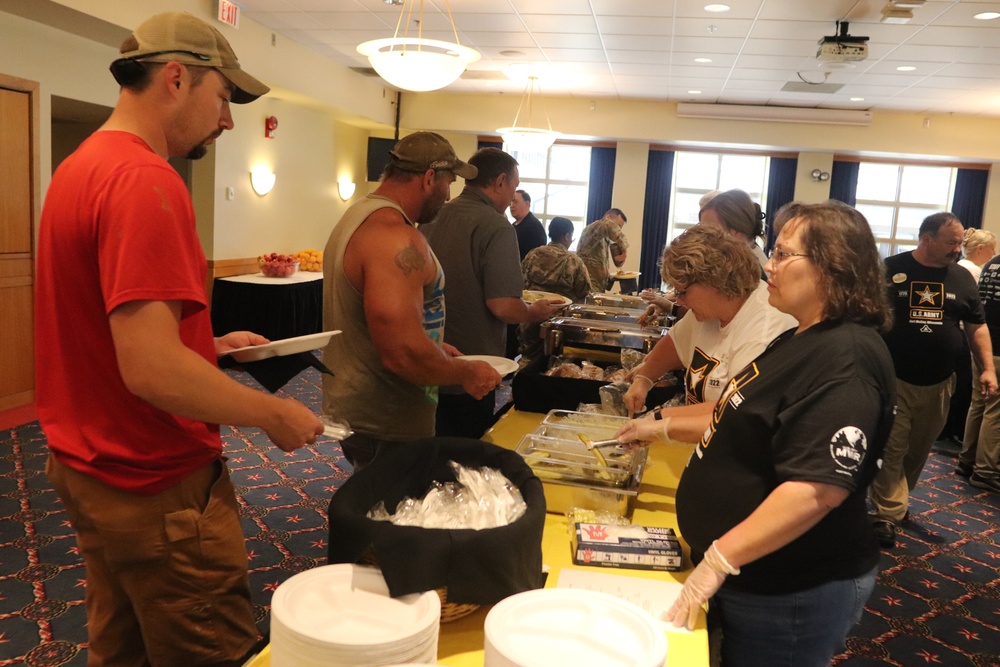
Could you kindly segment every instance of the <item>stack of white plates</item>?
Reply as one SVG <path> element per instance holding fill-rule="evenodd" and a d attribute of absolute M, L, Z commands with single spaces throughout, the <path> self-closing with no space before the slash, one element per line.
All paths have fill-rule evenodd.
<path fill-rule="evenodd" d="M 528 591 L 506 598 L 492 608 L 485 621 L 484 667 L 549 667 L 563 664 L 578 667 L 662 667 L 666 662 L 667 642 L 662 625 L 647 612 L 638 606 L 609 594 L 586 590 L 553 588 Z"/>
<path fill-rule="evenodd" d="M 395 598 L 390 597 L 384 578 L 378 569 L 348 564 L 339 564 L 318 567 L 295 575 L 279 586 L 271 601 L 271 667 L 378 667 L 403 663 L 436 664 L 440 619 L 440 598 L 434 591 Z"/>

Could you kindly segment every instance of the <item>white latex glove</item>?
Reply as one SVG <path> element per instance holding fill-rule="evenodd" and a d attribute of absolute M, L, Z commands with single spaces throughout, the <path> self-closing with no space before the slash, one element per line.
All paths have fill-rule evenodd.
<path fill-rule="evenodd" d="M 621 444 L 638 443 L 645 444 L 669 440 L 669 429 L 670 417 L 658 421 L 648 415 L 641 418 L 631 420 L 627 423 L 616 433 L 615 437 Z"/>
<path fill-rule="evenodd" d="M 714 541 L 707 550 L 703 559 L 686 579 L 682 590 L 669 610 L 663 614 L 663 620 L 671 623 L 676 627 L 684 627 L 693 631 L 699 610 L 719 589 L 729 574 L 738 575 L 741 570 L 732 567 L 718 551 Z"/>
<path fill-rule="evenodd" d="M 639 372 L 633 377 L 631 384 L 624 397 L 624 401 L 629 417 L 644 409 L 647 395 L 653 385 L 653 380 Z"/>

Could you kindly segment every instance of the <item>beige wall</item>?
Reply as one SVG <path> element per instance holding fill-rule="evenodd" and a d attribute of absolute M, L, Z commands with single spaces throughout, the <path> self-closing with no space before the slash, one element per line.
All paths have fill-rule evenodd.
<path fill-rule="evenodd" d="M 214 192 L 214 258 L 219 259 L 254 256 L 267 252 L 294 252 L 308 247 L 322 249 L 331 229 L 349 205 L 339 198 L 337 183 L 339 177 L 348 176 L 358 183 L 364 180 L 367 131 L 338 122 L 328 113 L 275 99 L 264 98 L 252 104 L 233 106 L 235 128 L 221 137 L 215 152 L 216 160 Z M 252 190 L 249 173 L 258 164 L 277 174 L 273 191 L 260 197 Z M 274 139 L 264 137 L 264 119 L 272 114 L 279 122 Z M 226 189 L 232 187 L 233 199 L 227 199 Z"/>

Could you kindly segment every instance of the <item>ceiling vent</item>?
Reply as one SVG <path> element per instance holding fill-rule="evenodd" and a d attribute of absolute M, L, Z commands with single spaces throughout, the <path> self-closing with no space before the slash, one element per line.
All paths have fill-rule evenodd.
<path fill-rule="evenodd" d="M 464 80 L 479 80 L 508 81 L 509 79 L 502 71 L 496 70 L 467 70 L 459 77 Z"/>
<path fill-rule="evenodd" d="M 784 92 L 809 93 L 832 94 L 838 92 L 845 84 L 828 83 L 824 82 L 818 83 L 812 83 L 804 81 L 788 81 L 780 90 Z"/>
<path fill-rule="evenodd" d="M 882 9 L 881 14 L 880 22 L 888 24 L 906 24 L 913 18 L 913 14 L 912 10 L 899 8 L 890 4 Z"/>

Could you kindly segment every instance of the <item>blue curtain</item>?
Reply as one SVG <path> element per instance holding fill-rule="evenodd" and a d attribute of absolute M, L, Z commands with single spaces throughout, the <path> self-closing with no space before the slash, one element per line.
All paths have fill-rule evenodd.
<path fill-rule="evenodd" d="M 601 218 L 607 210 L 613 206 L 612 201 L 613 184 L 616 158 L 616 147 L 591 147 L 591 156 L 589 188 L 586 225 Z"/>
<path fill-rule="evenodd" d="M 642 236 L 639 283 L 641 288 L 659 288 L 662 281 L 660 273 L 660 260 L 667 240 L 672 174 L 675 153 L 672 151 L 650 150 L 648 156 L 644 214 L 642 224 Z"/>
<path fill-rule="evenodd" d="M 971 169 L 965 169 L 959 168 L 957 172 L 956 186 L 951 210 L 962 222 L 966 228 L 981 228 L 984 209 L 984 204 L 989 174 L 989 170 Z"/>
<path fill-rule="evenodd" d="M 852 206 L 856 206 L 857 186 L 860 162 L 834 161 L 831 175 L 830 198 Z"/>
<path fill-rule="evenodd" d="M 773 219 L 775 214 L 780 207 L 794 199 L 795 182 L 798 158 L 787 158 L 771 157 L 767 193 L 767 207 L 765 223 L 765 251 L 769 256 L 775 240 L 773 230 Z"/>

